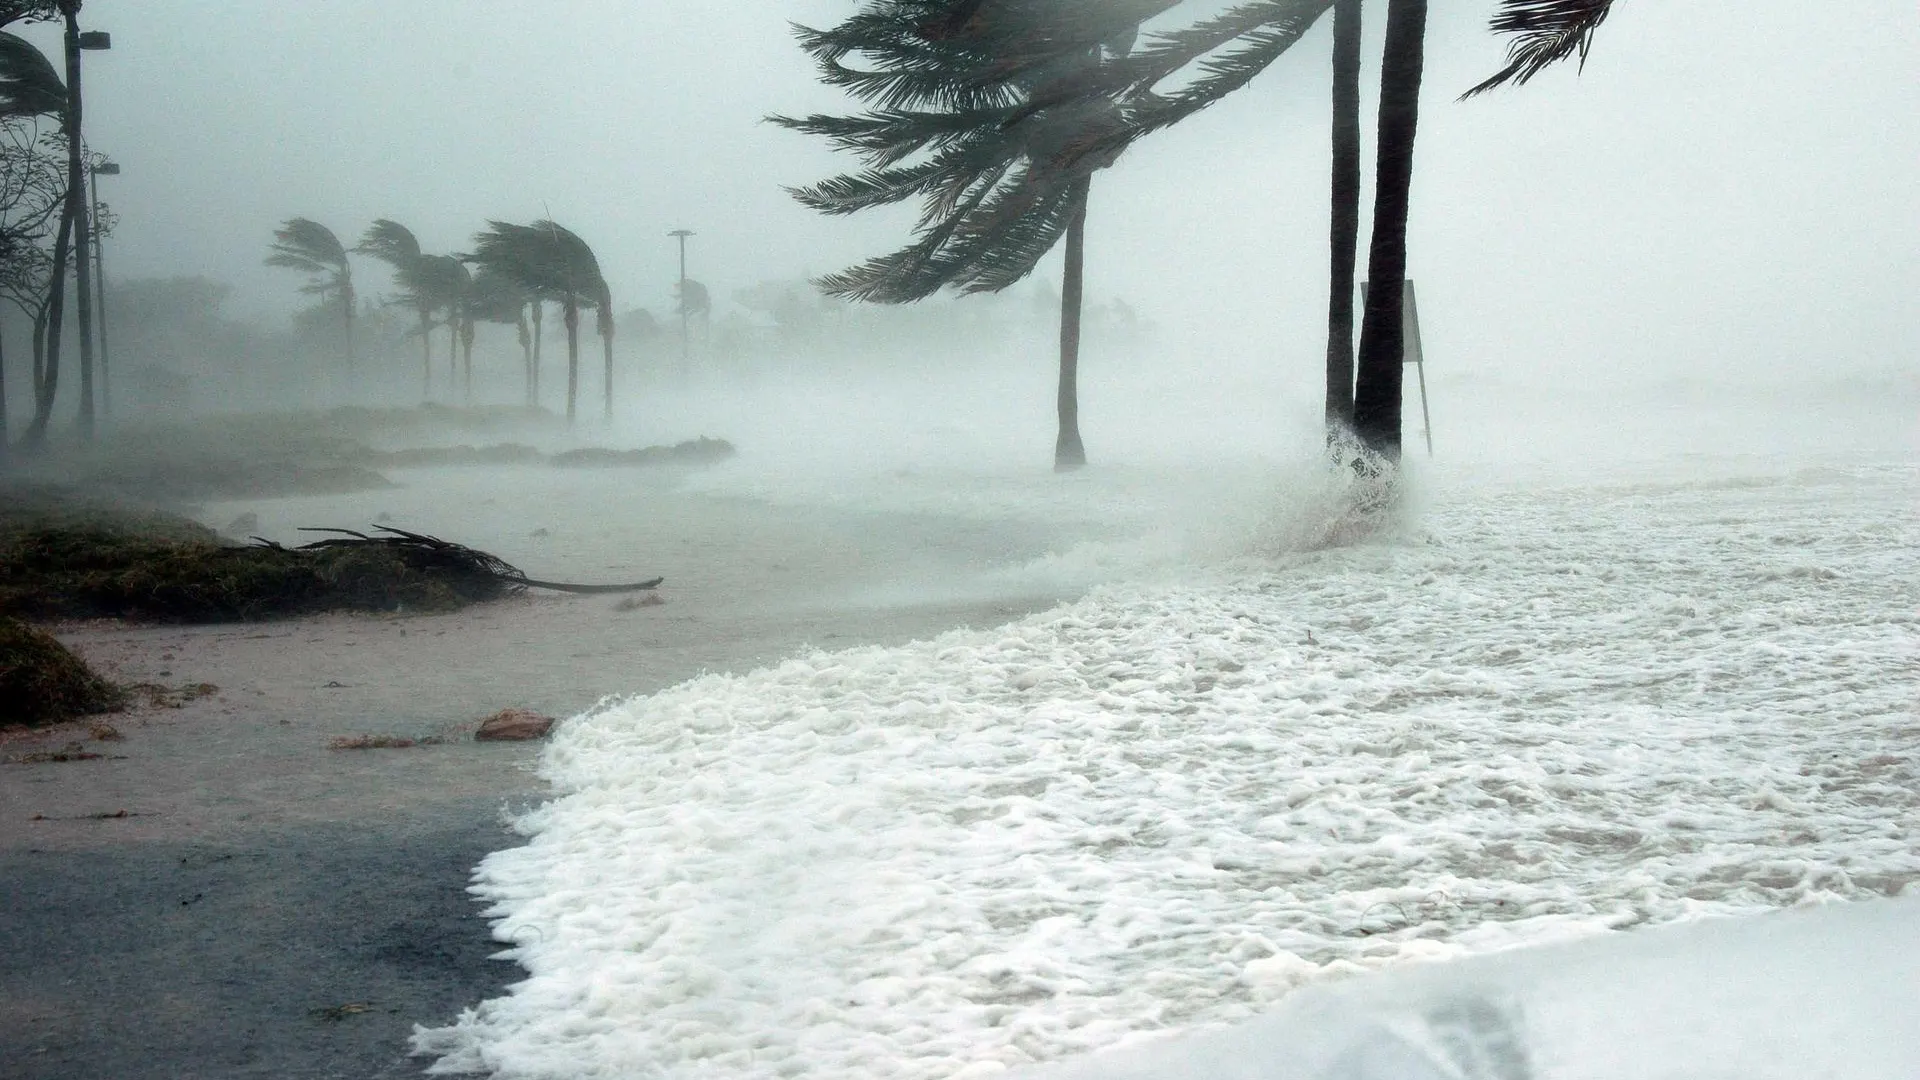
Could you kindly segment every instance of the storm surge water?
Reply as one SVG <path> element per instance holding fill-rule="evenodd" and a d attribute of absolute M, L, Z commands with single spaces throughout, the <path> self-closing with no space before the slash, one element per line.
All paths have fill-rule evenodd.
<path fill-rule="evenodd" d="M 647 697 L 614 701 L 564 723 L 540 765 L 557 798 L 519 819 L 527 844 L 489 856 L 475 876 L 506 955 L 528 971 L 507 993 L 415 1041 L 441 1072 L 489 1070 L 502 1077 L 971 1077 L 1034 1062 L 1066 1060 L 1131 1039 L 1242 1020 L 1302 986 L 1393 967 L 1611 931 L 1909 892 L 1920 881 L 1920 761 L 1915 761 L 1919 534 L 1909 510 L 1919 474 L 1909 460 L 1625 471 L 1554 486 L 1473 478 L 1471 470 L 1418 485 L 1419 514 L 1366 542 L 1331 545 L 1305 489 L 1261 504 L 1222 498 L 1211 523 L 1188 508 L 1177 536 L 1106 563 L 1108 581 L 1082 599 L 997 627 L 894 647 L 811 653 L 748 674 L 704 677 Z M 951 511 L 966 485 L 874 475 L 861 498 L 937 498 Z M 1154 484 L 1147 504 L 1197 495 L 1200 488 Z M 1086 547 L 1049 556 L 1062 567 L 1101 565 Z M 986 576 L 1041 572 L 1030 561 L 985 569 Z M 1270 517 L 1235 512 L 1248 504 L 1291 508 Z"/>

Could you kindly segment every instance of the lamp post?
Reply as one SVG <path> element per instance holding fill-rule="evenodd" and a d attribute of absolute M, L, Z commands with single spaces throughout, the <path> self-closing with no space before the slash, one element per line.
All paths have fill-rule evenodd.
<path fill-rule="evenodd" d="M 93 227 L 94 261 L 98 309 L 102 413 L 106 419 L 111 420 L 110 366 L 108 334 L 107 296 L 104 267 L 104 228 L 98 189 L 98 178 L 102 176 L 118 176 L 121 171 L 120 165 L 110 161 L 101 161 L 89 169 L 93 183 L 90 194 L 92 198 L 91 214 Z"/>
<path fill-rule="evenodd" d="M 682 327 L 682 375 L 690 369 L 689 318 L 686 265 L 686 238 L 696 234 L 690 229 L 676 229 L 667 234 L 678 239 L 679 245 L 679 304 Z"/>
<path fill-rule="evenodd" d="M 76 283 L 76 311 L 80 342 L 81 392 L 79 423 L 83 437 L 91 438 L 94 430 L 92 278 L 90 268 L 91 243 L 82 154 L 83 140 L 83 104 L 81 70 L 81 52 L 111 49 L 111 36 L 103 31 L 81 32 L 78 26 L 78 0 L 61 0 L 60 6 L 65 19 L 64 45 L 68 84 L 66 131 L 68 150 L 68 210 L 73 221 Z"/>

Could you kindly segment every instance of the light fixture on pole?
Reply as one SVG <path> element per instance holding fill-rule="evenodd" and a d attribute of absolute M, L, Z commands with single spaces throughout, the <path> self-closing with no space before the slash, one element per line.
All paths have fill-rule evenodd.
<path fill-rule="evenodd" d="M 686 249 L 687 238 L 696 234 L 690 229 L 677 229 L 670 232 L 669 236 L 677 238 L 679 243 L 679 308 L 682 327 L 682 372 L 684 373 L 690 368 L 689 321 L 689 298 L 687 294 Z"/>
<path fill-rule="evenodd" d="M 89 264 L 92 252 L 86 191 L 87 178 L 83 165 L 83 109 L 81 52 L 111 49 L 111 35 L 101 31 L 81 32 L 78 23 L 79 3 L 61 4 L 65 20 L 64 43 L 68 93 L 65 124 L 68 164 L 68 189 L 67 212 L 73 224 L 75 290 L 81 366 L 79 427 L 84 438 L 91 439 L 94 432 L 92 277 Z"/>
<path fill-rule="evenodd" d="M 99 199 L 98 178 L 102 176 L 118 176 L 121 172 L 120 164 L 102 160 L 89 169 L 93 184 L 91 189 L 94 259 L 99 335 L 102 412 L 105 418 L 111 419 L 110 366 L 108 335 L 107 297 L 104 266 L 104 231 L 102 205 Z"/>

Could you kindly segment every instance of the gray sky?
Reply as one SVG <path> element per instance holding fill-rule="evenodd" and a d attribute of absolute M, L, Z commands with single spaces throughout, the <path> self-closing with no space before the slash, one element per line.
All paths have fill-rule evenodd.
<path fill-rule="evenodd" d="M 789 38 L 788 19 L 826 23 L 853 8 L 847 0 L 579 0 L 545 4 L 476 0 L 90 0 L 85 23 L 114 33 L 114 51 L 88 54 L 89 136 L 126 167 L 102 192 L 124 218 L 108 254 L 116 276 L 199 274 L 232 283 L 237 314 L 281 316 L 295 304 L 296 276 L 260 265 L 273 226 L 296 213 L 325 221 L 350 241 L 378 215 L 409 223 L 431 250 L 458 250 L 489 216 L 524 221 L 550 213 L 595 245 L 620 303 L 665 309 L 674 264 L 669 228 L 694 228 L 693 272 L 722 293 L 760 279 L 824 272 L 904 240 L 903 216 L 825 219 L 803 210 L 779 189 L 852 165 L 803 138 L 759 122 L 766 113 L 838 107 Z M 1461 104 L 1452 98 L 1498 64 L 1499 46 L 1483 30 L 1492 0 L 1433 5 L 1409 258 L 1435 363 L 1529 378 L 1680 365 L 1701 374 L 1913 368 L 1920 341 L 1913 297 L 1920 288 L 1920 9 L 1910 0 L 1856 0 L 1836 19 L 1783 0 L 1621 0 L 1583 75 L 1557 70 L 1528 87 Z M 1129 299 L 1190 347 L 1279 354 L 1314 371 L 1324 308 L 1327 41 L 1323 27 L 1234 100 L 1139 148 L 1095 183 L 1089 238 L 1089 291 Z M 1368 5 L 1375 36 L 1384 6 Z M 377 292 L 376 265 L 360 268 Z"/>

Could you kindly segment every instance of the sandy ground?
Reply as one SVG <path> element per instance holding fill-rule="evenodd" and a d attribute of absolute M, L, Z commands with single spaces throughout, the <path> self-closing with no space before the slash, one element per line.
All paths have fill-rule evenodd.
<path fill-rule="evenodd" d="M 116 679 L 176 686 L 209 683 L 219 690 L 175 707 L 151 703 L 109 718 L 122 740 L 90 740 L 84 725 L 6 740 L 0 758 L 83 740 L 102 759 L 0 767 L 0 1077 L 384 1077 L 416 1075 L 423 1062 L 404 1056 L 412 1024 L 440 1025 L 517 977 L 518 969 L 487 958 L 496 947 L 464 886 L 484 853 L 513 843 L 500 811 L 540 800 L 533 745 L 474 744 L 469 733 L 478 718 L 511 705 L 567 716 L 610 694 L 648 693 L 707 671 L 745 671 L 806 648 L 901 642 L 961 625 L 992 625 L 1055 602 L 1067 589 L 954 586 L 1099 532 L 1083 523 L 1076 538 L 1037 522 L 796 506 L 684 492 L 668 480 L 636 481 L 631 473 L 580 474 L 557 482 L 485 469 L 412 474 L 396 492 L 204 507 L 203 518 L 217 525 L 243 511 L 257 513 L 262 534 L 293 540 L 298 524 L 362 524 L 381 516 L 500 553 L 536 576 L 606 581 L 666 575 L 659 606 L 624 607 L 614 598 L 532 594 L 449 615 L 332 616 L 287 622 L 199 627 L 68 624 L 59 637 Z M 447 740 L 412 749 L 331 751 L 332 737 L 366 733 Z"/>

